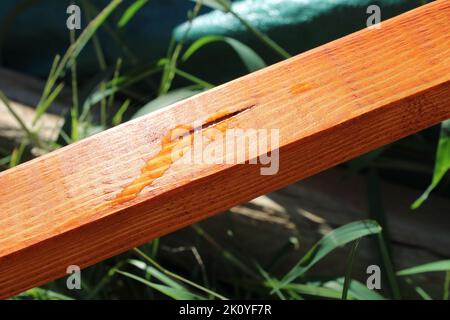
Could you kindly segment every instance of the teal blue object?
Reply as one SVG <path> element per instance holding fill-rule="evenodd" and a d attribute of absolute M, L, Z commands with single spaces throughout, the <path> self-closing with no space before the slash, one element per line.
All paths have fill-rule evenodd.
<path fill-rule="evenodd" d="M 416 7 L 421 4 L 421 0 L 384 0 L 380 1 L 364 0 L 244 0 L 234 2 L 232 6 L 233 10 L 263 32 L 269 32 L 287 26 L 307 25 L 326 16 L 335 16 L 324 25 L 332 26 L 332 30 L 344 30 L 350 22 L 363 28 L 367 19 L 366 9 L 369 5 L 376 4 L 380 6 L 382 17 L 387 18 L 406 10 Z M 246 32 L 245 27 L 231 14 L 217 10 L 196 18 L 193 22 L 188 39 L 192 41 L 206 35 L 213 34 L 231 36 Z M 187 22 L 175 29 L 175 36 L 180 39 L 187 27 Z M 322 26 L 315 31 L 319 31 L 326 26 Z M 341 23 L 331 24 L 338 21 Z"/>
<path fill-rule="evenodd" d="M 366 27 L 367 15 L 366 10 L 369 5 L 376 4 L 380 7 L 382 21 L 421 5 L 421 0 L 384 0 L 378 1 L 366 0 L 242 0 L 233 3 L 232 7 L 234 11 L 245 19 L 252 25 L 261 31 L 267 33 L 283 47 L 293 54 L 320 44 L 330 41 Z M 221 35 L 233 37 L 243 40 L 247 40 L 259 46 L 258 42 L 232 14 L 216 10 L 198 17 L 194 20 L 187 39 L 193 41 L 206 35 Z M 185 32 L 188 24 L 184 23 L 175 29 L 175 38 L 180 39 Z"/>
<path fill-rule="evenodd" d="M 378 5 L 381 10 L 381 19 L 385 20 L 421 5 L 421 0 L 382 0 L 378 1 L 368 0 L 242 0 L 233 2 L 232 9 L 259 30 L 267 34 L 292 55 L 297 54 L 365 28 L 368 16 L 367 7 L 372 4 Z M 192 42 L 207 35 L 218 35 L 232 37 L 244 43 L 254 49 L 269 64 L 281 60 L 280 56 L 266 46 L 243 26 L 233 14 L 215 10 L 200 16 L 193 20 L 191 28 L 186 38 L 187 42 Z M 211 81 L 221 82 L 246 73 L 245 69 L 236 57 L 231 54 L 225 55 L 231 51 L 223 45 L 210 48 L 205 48 L 203 53 L 197 55 L 197 59 L 185 68 L 203 77 L 207 77 Z M 174 34 L 177 39 L 182 39 L 187 27 L 187 23 L 183 23 L 175 29 Z M 215 73 L 212 74 L 210 66 L 214 66 Z"/>

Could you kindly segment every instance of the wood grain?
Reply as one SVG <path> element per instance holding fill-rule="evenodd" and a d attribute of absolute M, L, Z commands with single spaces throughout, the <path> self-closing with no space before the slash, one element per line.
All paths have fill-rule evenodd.
<path fill-rule="evenodd" d="M 124 124 L 0 174 L 0 297 L 7 297 L 62 276 L 69 265 L 88 266 L 155 238 L 196 222 L 218 212 L 316 173 L 368 151 L 450 118 L 450 72 L 450 1 L 437 1 L 382 23 L 381 29 L 363 30 L 146 116 Z M 234 115 L 224 121 L 236 128 L 280 129 L 280 168 L 276 175 L 260 175 L 260 165 L 242 164 L 192 165 L 172 163 L 164 173 L 127 201 L 113 201 L 141 175 L 142 166 L 161 152 L 161 140 L 175 127 L 217 115 L 222 109 Z"/>

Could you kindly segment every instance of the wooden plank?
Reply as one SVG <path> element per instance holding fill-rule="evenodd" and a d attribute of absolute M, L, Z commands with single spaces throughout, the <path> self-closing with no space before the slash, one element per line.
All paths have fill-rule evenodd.
<path fill-rule="evenodd" d="M 198 221 L 220 211 L 301 179 L 368 151 L 450 118 L 448 96 L 450 92 L 449 1 L 437 1 L 382 23 L 381 29 L 364 30 L 231 82 L 155 113 L 124 124 L 0 174 L 0 297 L 6 297 L 64 275 L 67 267 L 74 264 L 85 267 L 157 237 Z M 229 128 L 279 129 L 279 171 L 273 175 L 261 175 L 260 165 L 242 164 L 184 164 L 183 159 L 173 162 L 165 156 L 181 145 L 189 147 L 193 137 L 189 133 L 175 145 L 169 141 L 169 133 L 195 128 L 199 119 L 211 125 L 200 134 L 212 133 L 214 128 L 220 133 Z M 208 146 L 222 145 L 217 139 Z"/>

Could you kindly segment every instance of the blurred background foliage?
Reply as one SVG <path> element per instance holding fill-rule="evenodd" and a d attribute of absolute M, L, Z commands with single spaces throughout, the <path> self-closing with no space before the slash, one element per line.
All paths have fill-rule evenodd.
<path fill-rule="evenodd" d="M 66 121 L 56 142 L 40 141 L 34 128 L 26 128 L 28 133 L 22 143 L 3 155 L 2 168 L 6 169 L 34 156 L 33 147 L 45 153 L 130 119 L 153 111 L 223 83 L 364 28 L 366 24 L 368 4 L 379 4 L 384 20 L 424 4 L 422 0 L 248 0 L 235 1 L 221 0 L 190 1 L 186 0 L 119 0 L 107 1 L 5 0 L 0 2 L 0 65 L 40 78 L 47 83 L 37 108 L 38 114 L 46 112 L 55 100 L 64 98 L 63 92 L 67 90 L 70 110 L 63 115 Z M 65 279 L 29 291 L 17 298 L 150 298 L 154 297 L 191 298 L 299 298 L 303 296 L 337 298 L 383 298 L 357 281 L 348 282 L 352 273 L 331 279 L 310 279 L 303 274 L 313 265 L 318 250 L 324 256 L 339 244 L 315 247 L 286 275 L 273 277 L 253 260 L 249 265 L 222 247 L 221 251 L 229 268 L 239 275 L 227 282 L 216 280 L 200 263 L 191 274 L 180 275 L 167 270 L 157 262 L 159 242 L 156 240 L 140 248 L 87 269 L 83 274 L 83 290 L 75 292 L 65 290 Z M 350 175 L 370 172 L 376 184 L 378 177 L 426 191 L 411 207 L 419 207 L 430 192 L 449 197 L 449 180 L 446 174 L 450 166 L 450 126 L 448 122 L 384 147 L 344 164 Z M 338 238 L 342 237 L 340 244 L 353 243 L 362 237 L 373 235 L 378 238 L 386 267 L 390 264 L 389 252 L 383 249 L 388 241 L 381 234 L 382 217 L 374 215 L 376 221 L 360 222 L 333 231 Z M 79 5 L 82 13 L 82 28 L 72 33 L 66 28 L 67 8 L 72 3 Z M 386 297 L 400 298 L 392 267 Z M 215 241 L 199 227 L 194 227 L 201 241 Z M 428 270 L 444 271 L 450 269 L 449 264 L 428 266 Z"/>

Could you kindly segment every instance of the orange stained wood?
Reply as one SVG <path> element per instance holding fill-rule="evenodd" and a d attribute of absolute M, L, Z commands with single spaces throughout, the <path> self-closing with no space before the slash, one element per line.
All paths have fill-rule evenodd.
<path fill-rule="evenodd" d="M 129 122 L 4 172 L 0 173 L 0 297 L 5 298 L 65 275 L 68 265 L 88 266 L 153 239 L 208 217 L 230 207 L 319 172 L 337 164 L 450 118 L 450 24 L 450 1 L 436 1 L 382 23 L 380 29 L 366 29 L 241 78 L 151 114 Z M 194 129 L 190 126 L 198 119 L 224 130 L 231 123 L 235 129 L 279 129 L 279 171 L 274 175 L 260 175 L 260 165 L 238 164 L 184 165 L 165 157 L 174 147 L 168 136 Z M 178 134 L 175 144 L 191 142 L 190 134 Z"/>
<path fill-rule="evenodd" d="M 318 87 L 318 85 L 314 83 L 299 83 L 291 86 L 291 92 L 293 95 L 297 95 L 302 93 L 313 89 Z"/>

